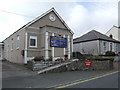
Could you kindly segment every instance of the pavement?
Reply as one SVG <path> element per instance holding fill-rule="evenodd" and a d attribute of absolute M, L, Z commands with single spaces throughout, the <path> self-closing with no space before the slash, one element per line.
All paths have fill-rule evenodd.
<path fill-rule="evenodd" d="M 42 74 L 38 75 L 37 72 L 34 72 L 21 65 L 15 64 L 5 61 L 2 64 L 2 87 L 5 88 L 51 88 L 66 84 L 67 83 L 73 82 L 79 80 L 83 80 L 87 78 L 95 77 L 100 75 L 104 75 L 104 74 L 116 71 L 116 70 L 99 71 L 76 71 L 66 72 L 56 73 Z"/>
<path fill-rule="evenodd" d="M 2 78 L 16 77 L 27 76 L 36 75 L 37 74 L 34 70 L 34 72 L 30 70 L 27 68 L 26 67 L 26 66 L 18 64 L 15 64 L 7 61 L 3 61 L 2 64 Z"/>

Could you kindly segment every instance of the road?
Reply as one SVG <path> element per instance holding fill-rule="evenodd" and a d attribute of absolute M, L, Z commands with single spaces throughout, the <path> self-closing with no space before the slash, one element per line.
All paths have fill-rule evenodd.
<path fill-rule="evenodd" d="M 38 75 L 37 73 L 26 69 L 25 67 L 18 65 L 7 62 L 3 62 L 2 69 L 2 87 L 5 88 L 51 88 L 58 87 L 62 85 L 68 84 L 70 82 L 77 82 L 96 77 L 104 75 L 109 73 L 116 72 L 116 70 L 100 71 L 76 71 L 66 72 L 56 73 L 42 74 Z M 118 88 L 118 77 L 117 72 L 116 74 L 112 74 L 104 77 L 86 82 L 80 84 L 72 85 L 68 87 L 63 87 L 66 88 L 77 88 L 75 87 L 81 88 L 83 87 L 88 88 L 92 87 L 93 88 L 102 88 L 100 87 L 107 88 Z M 106 83 L 103 83 L 104 82 Z"/>
<path fill-rule="evenodd" d="M 118 87 L 118 82 L 119 80 L 117 79 L 120 79 L 120 72 L 118 76 L 118 73 L 114 72 L 116 73 L 112 73 L 105 75 L 107 74 L 99 76 L 92 78 L 84 80 L 79 81 L 72 83 L 67 84 L 65 85 L 59 86 L 56 88 L 118 88 L 119 86 Z"/>

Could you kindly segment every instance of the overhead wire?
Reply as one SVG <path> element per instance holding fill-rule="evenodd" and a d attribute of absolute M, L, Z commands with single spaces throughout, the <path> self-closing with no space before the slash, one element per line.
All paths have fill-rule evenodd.
<path fill-rule="evenodd" d="M 0 12 L 9 13 L 9 14 L 13 14 L 21 16 L 34 18 L 36 17 L 32 16 L 21 14 L 8 11 L 4 10 L 0 10 Z"/>

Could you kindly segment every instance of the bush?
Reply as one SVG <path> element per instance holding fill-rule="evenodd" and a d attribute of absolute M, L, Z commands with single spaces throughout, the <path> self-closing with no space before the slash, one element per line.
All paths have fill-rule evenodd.
<path fill-rule="evenodd" d="M 91 61 L 95 60 L 98 61 L 102 61 L 109 60 L 114 61 L 114 58 L 112 57 L 87 57 L 83 60 L 87 60 Z"/>
<path fill-rule="evenodd" d="M 34 59 L 34 61 L 43 61 L 44 59 L 44 57 L 42 56 L 36 56 Z"/>
<path fill-rule="evenodd" d="M 73 52 L 73 57 L 77 58 L 81 58 L 79 57 L 84 56 L 79 52 Z"/>
<path fill-rule="evenodd" d="M 105 54 L 105 56 L 115 56 L 116 55 L 115 52 L 109 51 L 108 50 Z"/>

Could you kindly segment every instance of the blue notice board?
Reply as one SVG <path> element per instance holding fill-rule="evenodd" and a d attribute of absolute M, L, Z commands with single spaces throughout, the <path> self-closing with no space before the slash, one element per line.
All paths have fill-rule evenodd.
<path fill-rule="evenodd" d="M 50 47 L 57 47 L 66 48 L 67 46 L 67 38 L 62 37 L 50 36 Z"/>

